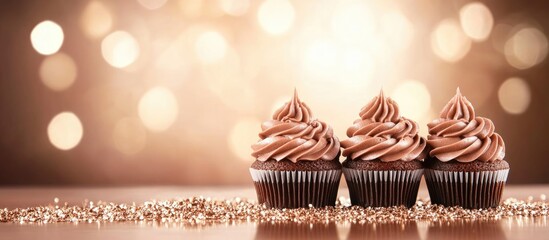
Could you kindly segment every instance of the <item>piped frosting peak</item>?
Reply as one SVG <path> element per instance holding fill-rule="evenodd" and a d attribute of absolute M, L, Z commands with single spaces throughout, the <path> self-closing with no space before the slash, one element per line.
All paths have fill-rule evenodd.
<path fill-rule="evenodd" d="M 361 109 L 359 115 L 364 121 L 369 119 L 375 122 L 397 122 L 400 118 L 399 109 L 398 105 L 394 100 L 389 97 L 384 96 L 383 90 L 381 90 L 378 96 L 371 100 L 366 106 Z"/>
<path fill-rule="evenodd" d="M 475 112 L 474 108 L 471 103 L 466 97 L 462 95 L 460 90 L 461 89 L 457 88 L 455 96 L 451 99 L 443 109 L 440 114 L 440 118 L 457 120 L 462 119 L 469 121 L 475 119 Z"/>
<path fill-rule="evenodd" d="M 265 161 L 272 159 L 279 161 L 286 159 L 295 162 L 302 160 L 314 161 L 317 160 L 334 160 L 338 154 L 340 147 L 340 143 L 338 139 L 334 134 L 332 128 L 324 122 L 313 118 L 313 115 L 310 109 L 305 103 L 300 101 L 296 90 L 291 100 L 285 104 L 273 114 L 272 120 L 265 121 L 261 126 L 262 130 L 259 134 L 260 140 L 251 146 L 253 150 L 252 154 L 258 161 Z"/>
<path fill-rule="evenodd" d="M 411 120 L 400 116 L 398 104 L 390 98 L 384 96 L 382 90 L 379 95 L 373 98 L 360 112 L 360 119 L 357 119 L 352 126 L 348 128 L 347 133 L 348 139 L 342 141 L 341 144 L 343 148 L 342 155 L 354 160 L 374 160 L 379 159 L 384 162 L 388 162 L 401 160 L 401 161 L 424 160 L 426 141 L 418 135 L 418 124 Z"/>
<path fill-rule="evenodd" d="M 439 160 L 445 162 L 453 160 L 460 162 L 471 162 L 476 160 L 489 162 L 497 160 L 503 160 L 505 155 L 505 145 L 501 136 L 495 132 L 495 127 L 493 123 L 490 119 L 476 116 L 472 104 L 463 96 L 458 88 L 455 95 L 443 109 L 439 118 L 434 120 L 428 124 L 429 134 L 427 143 L 431 146 L 430 156 L 435 157 Z"/>
<path fill-rule="evenodd" d="M 286 103 L 273 114 L 273 119 L 284 122 L 298 122 L 309 123 L 313 116 L 311 111 L 309 107 L 303 102 L 299 99 L 296 88 L 294 90 L 294 94 L 291 100 Z"/>

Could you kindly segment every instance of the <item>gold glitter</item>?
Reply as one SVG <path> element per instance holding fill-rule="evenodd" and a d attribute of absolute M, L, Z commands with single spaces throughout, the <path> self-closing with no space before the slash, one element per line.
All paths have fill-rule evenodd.
<path fill-rule="evenodd" d="M 272 209 L 259 204 L 254 201 L 238 198 L 227 200 L 214 200 L 210 198 L 198 197 L 161 201 L 148 201 L 141 204 L 119 204 L 107 202 L 95 202 L 87 201 L 82 206 L 58 205 L 59 200 L 54 205 L 11 209 L 0 209 L 0 222 L 25 223 L 87 222 L 91 223 L 114 222 L 155 222 L 164 224 L 173 223 L 185 225 L 206 225 L 222 223 L 231 224 L 239 222 L 243 222 L 318 223 L 342 222 L 361 223 L 378 223 L 415 221 L 448 222 L 459 220 L 494 220 L 513 217 L 534 217 L 547 216 L 549 209 L 547 202 L 530 200 L 523 201 L 512 198 L 507 199 L 497 208 L 471 210 L 458 207 L 445 207 L 432 204 L 428 201 L 418 200 L 412 208 L 398 207 L 378 208 L 349 206 L 350 200 L 342 197 L 337 201 L 335 207 L 290 209 Z"/>

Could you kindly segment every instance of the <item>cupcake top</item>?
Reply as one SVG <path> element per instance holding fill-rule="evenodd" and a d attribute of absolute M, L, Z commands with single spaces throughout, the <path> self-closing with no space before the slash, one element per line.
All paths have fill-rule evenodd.
<path fill-rule="evenodd" d="M 300 101 L 296 90 L 290 101 L 286 103 L 273 114 L 272 120 L 265 121 L 261 126 L 263 132 L 259 133 L 260 141 L 252 145 L 253 150 L 252 154 L 257 160 L 262 161 L 273 159 L 280 161 L 284 159 L 288 159 L 293 162 L 304 160 L 312 161 L 317 160 L 334 160 L 339 153 L 340 145 L 338 138 L 333 133 L 332 128 L 322 121 L 315 119 L 309 107 L 304 103 Z"/>
<path fill-rule="evenodd" d="M 455 159 L 459 162 L 471 162 L 477 160 L 479 161 L 490 162 L 503 159 L 505 155 L 505 145 L 501 136 L 495 132 L 495 127 L 493 123 L 490 119 L 476 116 L 472 104 L 463 96 L 458 88 L 455 95 L 442 110 L 439 118 L 434 120 L 428 124 L 429 131 L 428 144 L 433 148 L 430 152 L 430 156 L 435 157 L 439 160 L 445 162 L 450 161 Z"/>
<path fill-rule="evenodd" d="M 366 106 L 361 109 L 360 116 L 347 131 L 347 135 L 349 139 L 343 140 L 341 144 L 343 148 L 342 155 L 355 160 L 374 160 L 379 159 L 384 162 L 388 162 L 401 160 L 402 161 L 423 160 L 425 156 L 424 150 L 426 145 L 425 139 L 418 135 L 418 124 L 411 120 L 400 116 L 398 105 L 393 99 L 384 96 L 383 91 L 380 91 L 380 94 L 370 101 Z"/>

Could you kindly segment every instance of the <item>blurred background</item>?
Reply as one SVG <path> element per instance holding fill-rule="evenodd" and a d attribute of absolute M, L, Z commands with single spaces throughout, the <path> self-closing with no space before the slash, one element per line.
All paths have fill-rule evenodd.
<path fill-rule="evenodd" d="M 270 118 L 273 111 L 290 98 L 295 87 L 316 117 L 332 125 L 340 139 L 346 139 L 345 131 L 358 116 L 359 109 L 382 89 L 399 103 L 402 114 L 420 123 L 422 136 L 426 136 L 426 124 L 434 118 L 459 87 L 476 108 L 477 114 L 493 120 L 507 147 L 506 160 L 512 165 L 508 183 L 549 183 L 547 153 L 549 88 L 547 62 L 549 22 L 547 15 L 549 4 L 545 1 L 445 1 L 437 0 L 371 1 L 205 0 L 134 0 L 116 1 L 94 0 L 29 0 L 0 2 L 0 162 L 0 185 L 251 185 L 248 168 L 253 161 L 250 145 L 257 141 L 261 122 Z"/>

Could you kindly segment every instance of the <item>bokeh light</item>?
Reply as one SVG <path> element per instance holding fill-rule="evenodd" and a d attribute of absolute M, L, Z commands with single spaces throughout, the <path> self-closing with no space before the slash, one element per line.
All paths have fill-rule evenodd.
<path fill-rule="evenodd" d="M 336 73 L 335 68 L 338 62 L 338 50 L 336 45 L 332 42 L 328 40 L 317 40 L 310 45 L 306 51 L 305 56 L 305 68 L 310 75 L 315 76 L 327 76 L 332 75 Z"/>
<path fill-rule="evenodd" d="M 341 56 L 341 60 L 339 61 L 341 77 L 349 81 L 353 80 L 357 80 L 363 83 L 368 81 L 370 77 L 374 74 L 375 70 L 375 61 L 374 57 L 365 50 L 360 48 L 349 48 L 342 51 Z M 352 82 L 353 86 L 356 87 L 360 86 L 360 82 Z M 351 82 L 347 82 L 347 84 L 351 84 Z"/>
<path fill-rule="evenodd" d="M 476 41 L 482 41 L 487 39 L 493 27 L 494 21 L 491 11 L 489 10 L 487 6 L 479 2 L 473 2 L 465 5 L 461 8 L 459 13 L 461 25 L 465 34 L 473 40 Z"/>
<path fill-rule="evenodd" d="M 45 58 L 41 64 L 39 70 L 39 74 L 40 78 L 45 85 L 50 89 L 56 91 L 62 91 L 68 89 L 74 82 L 77 76 L 77 67 L 73 59 L 68 55 L 62 52 L 58 52 Z"/>
<path fill-rule="evenodd" d="M 256 99 L 255 98 L 257 94 L 251 86 L 251 79 L 243 75 L 241 64 L 241 59 L 237 52 L 232 48 L 227 51 L 226 56 L 220 61 L 214 64 L 205 65 L 201 69 L 202 77 L 206 83 L 209 90 L 225 105 L 233 110 L 243 114 L 251 114 L 257 105 Z"/>
<path fill-rule="evenodd" d="M 128 66 L 136 61 L 139 56 L 140 52 L 139 44 L 133 36 L 127 32 L 123 31 L 115 31 L 104 38 L 101 44 L 101 48 L 103 57 L 111 66 L 118 68 L 123 68 Z"/>
<path fill-rule="evenodd" d="M 33 48 L 39 53 L 43 55 L 50 55 L 56 53 L 61 47 L 63 43 L 64 39 L 64 34 L 62 28 L 56 23 L 52 21 L 46 20 L 36 25 L 31 32 L 30 37 Z"/>
<path fill-rule="evenodd" d="M 138 113 L 141 120 L 148 129 L 155 132 L 160 132 L 169 128 L 175 121 L 178 115 L 179 109 L 177 100 L 172 92 L 168 89 L 164 87 L 154 87 L 147 91 L 140 99 L 138 105 Z"/>
<path fill-rule="evenodd" d="M 429 111 L 431 107 L 431 96 L 425 84 L 415 80 L 406 80 L 401 83 L 392 91 L 391 96 L 397 103 L 399 107 L 401 115 L 416 121 L 423 118 Z"/>
<path fill-rule="evenodd" d="M 287 0 L 266 0 L 261 4 L 257 13 L 257 17 L 260 25 L 267 33 L 274 35 L 280 35 L 288 31 L 292 27 L 295 17 L 295 12 L 294 8 L 291 3 Z"/>
<path fill-rule="evenodd" d="M 81 16 L 80 23 L 82 28 L 87 35 L 92 38 L 97 38 L 103 36 L 110 31 L 113 24 L 113 17 L 110 11 L 104 3 L 99 1 L 90 1 L 85 8 Z"/>
<path fill-rule="evenodd" d="M 418 134 L 423 137 L 425 137 L 429 135 L 429 131 L 427 125 L 429 123 L 439 117 L 439 113 L 437 112 L 431 108 L 428 109 L 427 113 L 420 117 L 415 119 L 410 119 L 417 122 L 419 126 L 419 132 Z"/>
<path fill-rule="evenodd" d="M 239 120 L 232 128 L 229 135 L 228 140 L 228 144 L 231 151 L 240 159 L 244 161 L 251 161 L 255 160 L 251 155 L 251 145 L 255 143 L 259 140 L 258 133 L 261 129 L 261 123 L 259 120 L 252 118 L 244 118 Z"/>
<path fill-rule="evenodd" d="M 69 150 L 77 146 L 80 142 L 83 136 L 83 127 L 78 117 L 74 113 L 70 112 L 61 112 L 54 117 L 50 122 L 47 128 L 47 132 L 49 140 L 53 146 L 59 149 L 64 150 Z"/>
<path fill-rule="evenodd" d="M 195 52 L 198 58 L 202 63 L 209 64 L 217 62 L 221 60 L 225 56 L 227 49 L 227 44 L 225 39 L 219 32 L 213 31 L 205 31 L 197 37 L 195 45 Z"/>
<path fill-rule="evenodd" d="M 279 109 L 286 103 L 291 99 L 291 96 L 281 96 L 279 97 L 278 97 L 274 100 L 272 105 L 271 106 L 271 110 L 270 108 L 269 114 L 274 113 Z"/>
<path fill-rule="evenodd" d="M 226 14 L 234 16 L 240 16 L 245 14 L 248 10 L 250 6 L 250 0 L 220 0 L 220 3 L 219 1 L 220 6 Z"/>
<path fill-rule="evenodd" d="M 402 115 L 418 122 L 422 136 L 427 136 L 426 123 L 431 122 L 459 86 L 481 115 L 492 118 L 500 131 L 514 127 L 515 120 L 526 119 L 524 133 L 535 129 L 536 114 L 545 115 L 543 90 L 547 88 L 548 18 L 543 18 L 541 5 L 475 0 L 438 3 L 432 2 L 345 0 L 341 1 L 249 0 L 138 0 L 120 1 L 86 0 L 81 2 L 56 1 L 40 4 L 15 1 L 10 6 L 14 10 L 29 10 L 22 15 L 17 11 L 5 15 L 6 21 L 5 68 L 2 74 L 7 81 L 0 81 L 2 96 L 11 101 L 3 114 L 0 142 L 22 147 L 17 151 L 8 147 L 6 155 L 8 159 L 23 159 L 41 154 L 44 146 L 54 151 L 63 162 L 75 157 L 98 170 L 99 180 L 74 176 L 54 180 L 61 184 L 75 182 L 125 184 L 134 180 L 141 183 L 157 178 L 159 183 L 204 184 L 247 184 L 250 180 L 244 178 L 249 162 L 237 162 L 227 171 L 201 163 L 195 159 L 207 159 L 214 165 L 224 158 L 252 160 L 250 144 L 257 141 L 261 122 L 272 117 L 273 112 L 289 100 L 294 88 L 311 108 L 315 116 L 331 125 L 338 137 L 345 138 L 347 129 L 356 119 L 361 108 L 383 89 L 399 103 Z M 58 113 L 66 109 L 74 112 L 85 127 L 85 136 L 73 151 L 66 154 L 51 145 L 45 134 L 49 121 Z M 508 131 L 501 134 L 509 144 L 509 155 L 516 155 L 524 146 L 510 138 Z M 157 174 L 170 167 L 190 169 L 197 174 Z M 127 169 L 128 162 L 115 160 L 133 160 L 132 171 L 115 176 L 116 169 Z M 24 183 L 14 174 L 5 176 L 6 184 Z M 25 172 L 24 165 L 9 162 L 7 168 Z M 105 156 L 101 165 L 89 152 L 99 152 Z M 41 137 L 46 141 L 27 144 L 17 142 Z M 27 119 L 30 114 L 47 115 L 47 119 Z M 48 175 L 38 176 L 28 183 L 38 184 Z M 198 173 L 209 172 L 220 176 L 214 179 Z M 71 165 L 64 169 L 80 171 L 80 165 Z M 529 158 L 544 155 L 538 151 L 531 151 Z M 151 156 L 158 156 L 162 161 L 148 162 Z M 212 145 L 220 146 L 217 152 L 208 152 Z M 513 184 L 526 180 L 513 176 Z M 520 77 L 524 79 L 504 81 L 511 77 Z M 42 131 L 30 131 L 40 125 Z M 546 181 L 538 176 L 537 181 Z"/>
<path fill-rule="evenodd" d="M 364 42 L 371 38 L 376 28 L 376 22 L 371 10 L 365 3 L 354 1 L 349 3 L 339 5 L 334 11 L 331 21 L 331 29 L 334 35 L 341 41 L 345 43 L 359 43 Z"/>
<path fill-rule="evenodd" d="M 383 35 L 386 37 L 391 45 L 399 49 L 406 49 L 411 43 L 413 39 L 414 31 L 414 27 L 408 18 L 398 11 L 392 11 L 383 15 L 381 19 L 381 27 Z"/>
<path fill-rule="evenodd" d="M 507 61 L 510 65 L 518 69 L 526 69 L 534 66 L 538 64 L 546 58 L 548 51 L 548 43 L 547 38 L 541 31 L 536 28 L 530 27 L 526 27 L 519 30 L 506 41 L 504 51 Z"/>
<path fill-rule="evenodd" d="M 184 16 L 188 17 L 189 18 L 196 18 L 202 15 L 203 9 L 205 8 L 204 5 L 205 5 L 203 0 L 178 0 L 178 5 Z"/>
<path fill-rule="evenodd" d="M 443 60 L 450 62 L 455 62 L 461 60 L 469 51 L 471 47 L 471 40 L 463 32 L 457 21 L 450 19 L 445 19 L 439 23 L 431 35 L 431 46 L 433 51 L 437 56 Z"/>
<path fill-rule="evenodd" d="M 522 114 L 527 110 L 531 100 L 531 94 L 530 89 L 526 81 L 520 78 L 514 77 L 506 80 L 500 87 L 498 91 L 498 98 L 500 103 L 502 107 L 507 113 L 512 114 Z"/>
<path fill-rule="evenodd" d="M 168 0 L 137 0 L 142 6 L 150 10 L 153 10 L 158 9 L 165 5 L 167 1 Z"/>
<path fill-rule="evenodd" d="M 498 52 L 503 53 L 505 52 L 505 46 L 507 41 L 510 37 L 513 29 L 512 25 L 508 24 L 500 23 L 502 24 L 497 24 L 493 29 L 491 35 L 491 39 L 490 37 L 493 46 Z"/>
<path fill-rule="evenodd" d="M 146 143 L 147 137 L 146 129 L 143 126 L 139 119 L 131 117 L 129 118 L 124 118 L 118 121 L 115 126 L 112 135 L 113 144 L 116 149 L 122 153 L 128 155 L 132 155 L 137 153 L 141 151 L 144 147 Z"/>

